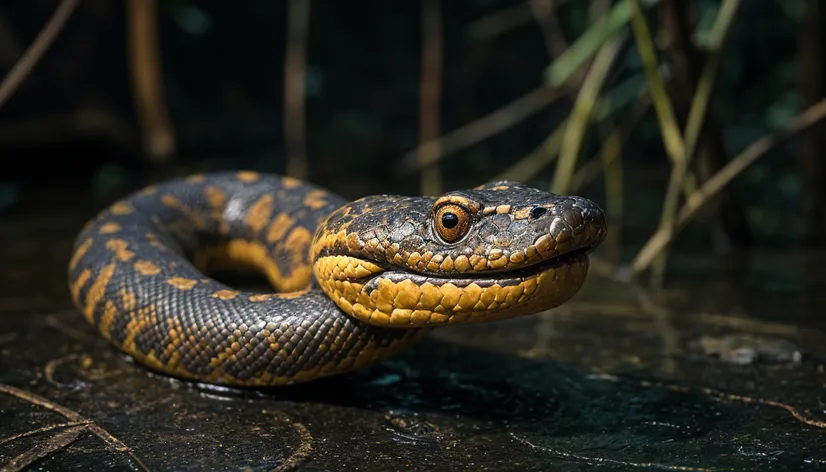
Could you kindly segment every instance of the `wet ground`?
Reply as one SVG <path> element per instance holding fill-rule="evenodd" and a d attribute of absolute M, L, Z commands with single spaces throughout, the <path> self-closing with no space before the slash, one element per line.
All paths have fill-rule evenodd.
<path fill-rule="evenodd" d="M 822 269 L 826 256 L 789 253 L 760 254 L 732 265 L 694 255 L 675 256 L 671 261 L 676 268 L 664 297 L 656 300 L 631 286 L 592 274 L 584 290 L 571 303 L 551 312 L 502 323 L 439 330 L 425 342 L 390 361 L 356 373 L 299 387 L 270 391 L 220 391 L 152 375 L 112 350 L 71 307 L 64 277 L 71 241 L 88 214 L 79 210 L 77 216 L 51 206 L 51 213 L 21 210 L 0 220 L 0 357 L 0 463 L 3 470 L 121 470 L 484 471 L 615 471 L 638 470 L 689 471 L 826 471 L 826 368 L 826 278 Z"/>

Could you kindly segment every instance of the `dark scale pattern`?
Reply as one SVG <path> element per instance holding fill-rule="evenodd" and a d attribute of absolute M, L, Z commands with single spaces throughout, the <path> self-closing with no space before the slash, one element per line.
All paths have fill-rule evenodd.
<path fill-rule="evenodd" d="M 518 182 L 502 181 L 491 183 L 476 189 L 450 192 L 440 198 L 382 195 L 366 197 L 335 211 L 317 231 L 316 238 L 323 234 L 334 234 L 343 231 L 346 235 L 330 246 L 316 248 L 316 254 L 347 254 L 381 263 L 387 263 L 421 274 L 442 276 L 467 272 L 459 267 L 428 267 L 428 259 L 417 257 L 427 254 L 432 258 L 457 260 L 461 256 L 482 256 L 493 261 L 494 255 L 509 257 L 515 253 L 526 253 L 529 247 L 537 245 L 541 238 L 552 239 L 554 244 L 541 245 L 544 259 L 584 247 L 595 248 L 604 240 L 607 230 L 604 211 L 593 202 L 582 197 L 556 195 L 526 186 Z M 431 216 L 435 205 L 452 199 L 473 212 L 473 222 L 468 233 L 458 241 L 447 243 L 434 231 L 434 220 Z M 473 272 L 500 272 L 526 266 L 531 263 L 529 256 L 502 267 L 495 265 L 474 268 Z M 356 238 L 356 246 L 349 240 L 350 235 Z"/>
<path fill-rule="evenodd" d="M 417 281 L 429 275 L 454 275 L 462 263 L 458 256 L 476 256 L 478 261 L 503 261 L 502 255 L 510 257 L 510 270 L 529 265 L 521 255 L 539 252 L 543 260 L 570 250 L 596 247 L 605 237 L 604 213 L 594 204 L 584 198 L 552 195 L 511 182 L 497 182 L 478 189 L 450 193 L 438 199 L 422 197 L 374 196 L 349 203 L 340 197 L 294 179 L 240 172 L 207 174 L 169 181 L 130 195 L 100 213 L 79 233 L 69 271 L 69 283 L 76 304 L 92 324 L 117 347 L 149 367 L 172 375 L 211 383 L 237 385 L 272 385 L 301 382 L 352 370 L 386 357 L 420 340 L 429 329 L 379 328 L 349 317 L 318 286 L 313 278 L 312 263 L 318 255 L 343 254 L 388 264 L 396 278 Z M 235 263 L 249 262 L 266 274 L 277 289 L 294 293 L 265 295 L 238 291 L 204 275 L 197 260 L 213 248 Z M 474 217 L 468 235 L 451 245 L 440 239 L 433 231 L 433 204 L 446 199 L 473 209 Z M 466 269 L 454 279 L 458 284 L 473 272 L 497 272 L 498 267 Z M 422 265 L 449 257 L 455 258 L 457 269 Z M 419 272 L 426 276 L 414 276 L 405 270 Z"/>
<path fill-rule="evenodd" d="M 70 283 L 74 284 L 87 269 L 92 276 L 76 291 L 79 309 L 92 300 L 93 322 L 113 344 L 143 363 L 173 375 L 225 384 L 252 385 L 277 384 L 308 380 L 321 368 L 324 375 L 340 373 L 380 359 L 419 340 L 427 330 L 390 330 L 371 327 L 347 316 L 317 287 L 298 297 L 250 302 L 253 293 L 238 292 L 232 300 L 214 297 L 217 292 L 235 290 L 205 276 L 189 261 L 199 246 L 231 239 L 262 242 L 285 277 L 297 270 L 295 262 L 309 266 L 308 250 L 297 260 L 283 239 L 269 243 L 264 235 L 279 215 L 288 215 L 293 228 L 305 228 L 310 235 L 326 215 L 345 202 L 339 197 L 305 184 L 285 186 L 280 178 L 262 175 L 252 182 L 241 180 L 236 172 L 205 175 L 202 180 L 175 180 L 155 187 L 153 192 L 137 192 L 101 213 L 77 236 L 76 250 L 90 237 L 93 242 L 70 270 Z M 274 195 L 272 209 L 262 216 L 264 223 L 257 231 L 246 219 L 252 206 L 267 195 Z M 217 218 L 209 218 L 216 210 L 206 199 L 206 187 L 220 189 L 228 195 Z M 116 266 L 100 297 L 91 293 L 97 278 L 109 263 Z M 123 241 L 131 256 L 121 258 L 108 246 L 112 240 Z M 310 191 L 327 203 L 312 210 L 305 205 L 305 198 Z M 153 263 L 158 271 L 139 270 L 141 260 Z M 172 196 L 182 207 L 164 205 L 161 198 Z M 115 314 L 106 322 L 107 303 L 115 306 Z M 120 229 L 110 233 L 101 231 L 114 222 Z M 129 207 L 128 213 L 118 214 L 114 209 Z M 178 279 L 179 287 L 169 283 Z M 280 228 L 285 235 L 289 228 Z"/>

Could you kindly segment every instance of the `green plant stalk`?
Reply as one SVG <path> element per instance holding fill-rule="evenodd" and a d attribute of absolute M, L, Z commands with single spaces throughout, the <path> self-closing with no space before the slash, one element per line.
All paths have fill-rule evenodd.
<path fill-rule="evenodd" d="M 618 35 L 602 46 L 595 59 L 589 71 L 577 96 L 566 127 L 551 191 L 558 194 L 565 194 L 569 192 L 573 174 L 576 169 L 576 163 L 581 150 L 583 140 L 601 91 L 606 79 L 616 60 L 624 39 L 624 35 Z"/>
<path fill-rule="evenodd" d="M 543 142 L 540 146 L 529 154 L 523 157 L 517 162 L 497 176 L 495 180 L 510 180 L 527 181 L 532 179 L 557 158 L 561 149 L 563 136 L 568 122 L 566 117 Z M 592 122 L 597 122 L 607 118 L 617 109 L 621 108 L 641 96 L 648 94 L 647 88 L 642 87 L 635 96 L 624 92 L 636 83 L 638 79 L 632 78 L 626 80 L 612 90 L 610 94 L 605 94 L 599 99 L 591 116 Z M 625 131 L 623 131 L 623 141 L 625 138 Z M 619 95 L 615 98 L 610 98 L 614 95 Z M 623 92 L 618 94 L 617 90 Z"/>
<path fill-rule="evenodd" d="M 672 171 L 670 174 L 662 211 L 659 228 L 673 228 L 675 224 L 675 218 L 677 207 L 679 203 L 679 191 L 682 184 L 685 180 L 688 168 L 688 163 L 686 159 L 681 159 L 673 164 Z M 661 252 L 655 259 L 653 263 L 650 281 L 653 289 L 659 290 L 662 287 L 667 260 L 667 252 L 668 244 L 662 248 Z"/>
<path fill-rule="evenodd" d="M 622 157 L 623 136 L 621 132 L 622 126 L 613 126 L 603 143 L 601 155 L 604 172 L 604 181 L 606 196 L 606 214 L 609 224 L 617 228 L 621 227 L 624 216 L 624 195 Z M 621 231 L 609 231 L 606 240 L 606 244 L 611 262 L 618 263 L 621 255 Z"/>
<path fill-rule="evenodd" d="M 604 141 L 600 150 L 584 165 L 574 174 L 572 185 L 572 193 L 581 190 L 584 185 L 597 176 L 600 170 L 605 168 L 607 159 L 604 154 L 610 152 L 607 148 L 608 144 L 615 140 L 620 140 L 617 142 L 623 143 L 639 124 L 642 119 L 647 113 L 651 105 L 650 96 L 646 88 L 638 98 L 636 103 L 617 127 L 613 129 Z"/>
<path fill-rule="evenodd" d="M 685 158 L 685 146 L 665 84 L 659 72 L 655 48 L 651 33 L 639 0 L 626 0 L 631 11 L 631 24 L 640 57 L 642 61 L 645 75 L 651 91 L 653 104 L 658 120 L 666 152 L 673 166 L 667 190 L 666 199 L 671 198 L 670 193 L 686 182 L 686 178 L 681 178 L 674 188 L 675 180 L 684 170 Z M 674 217 L 667 214 L 667 208 L 664 206 L 660 222 L 660 228 L 667 226 Z M 659 258 L 656 273 L 663 273 L 665 265 L 665 255 Z M 652 280 L 654 286 L 658 285 L 658 279 L 655 274 Z M 689 186 L 684 186 L 687 195 L 691 193 Z"/>
<path fill-rule="evenodd" d="M 726 186 L 730 182 L 752 164 L 775 148 L 797 134 L 826 119 L 826 98 L 805 110 L 780 130 L 759 139 L 750 145 L 692 193 L 681 208 L 676 223 L 673 227 L 660 228 L 656 233 L 652 235 L 633 260 L 630 267 L 630 276 L 636 276 L 647 268 L 653 260 L 668 244 L 712 198 L 721 192 Z"/>
<path fill-rule="evenodd" d="M 740 0 L 724 0 L 714 24 L 710 32 L 709 43 L 709 55 L 697 85 L 688 116 L 685 133 L 684 155 L 674 163 L 670 177 L 662 212 L 661 227 L 673 228 L 676 223 L 676 216 L 679 204 L 679 189 L 685 180 L 691 163 L 696 153 L 722 57 L 725 43 L 740 4 Z M 668 245 L 665 245 L 661 254 L 655 260 L 652 269 L 652 284 L 656 287 L 661 287 L 663 282 Z"/>
<path fill-rule="evenodd" d="M 631 12 L 631 21 L 632 29 L 643 65 L 645 75 L 650 87 L 653 103 L 659 122 L 664 143 L 667 153 L 673 162 L 677 162 L 684 154 L 684 144 L 674 111 L 663 80 L 659 73 L 657 59 L 651 34 L 640 4 L 640 0 L 624 0 Z"/>
<path fill-rule="evenodd" d="M 709 56 L 699 79 L 688 116 L 685 133 L 685 159 L 690 162 L 694 156 L 699 141 L 718 74 L 726 41 L 740 4 L 742 0 L 723 0 L 716 20 L 709 33 Z"/>
<path fill-rule="evenodd" d="M 565 82 L 590 58 L 595 55 L 601 46 L 617 34 L 621 29 L 627 25 L 631 17 L 631 11 L 627 2 L 619 2 L 599 20 L 598 20 L 584 33 L 562 54 L 550 65 L 545 74 L 547 82 L 552 86 L 559 86 Z M 647 9 L 657 4 L 661 0 L 639 0 Z"/>

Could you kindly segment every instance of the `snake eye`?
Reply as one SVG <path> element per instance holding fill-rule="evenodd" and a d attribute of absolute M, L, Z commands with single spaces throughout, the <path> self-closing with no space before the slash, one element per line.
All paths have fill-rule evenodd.
<path fill-rule="evenodd" d="M 456 242 L 466 235 L 470 228 L 472 218 L 470 212 L 462 206 L 455 204 L 445 204 L 436 208 L 434 212 L 434 222 L 435 230 L 444 241 L 449 243 Z"/>

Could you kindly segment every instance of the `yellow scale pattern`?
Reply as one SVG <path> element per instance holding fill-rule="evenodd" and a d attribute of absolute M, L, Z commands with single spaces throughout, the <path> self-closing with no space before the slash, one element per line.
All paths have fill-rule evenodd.
<path fill-rule="evenodd" d="M 372 289 L 357 279 L 382 273 L 383 269 L 374 263 L 347 256 L 328 256 L 319 258 L 314 265 L 315 274 L 321 288 L 344 311 L 354 317 L 375 326 L 420 328 L 448 324 L 460 324 L 491 321 L 535 311 L 540 307 L 551 308 L 562 304 L 578 292 L 587 277 L 588 263 L 577 263 L 552 267 L 535 275 L 528 276 L 511 285 L 492 284 L 484 287 L 474 282 L 462 287 L 449 282 L 439 285 L 428 282 L 419 285 L 409 279 L 395 282 L 387 278 L 380 278 Z"/>

